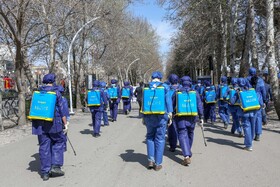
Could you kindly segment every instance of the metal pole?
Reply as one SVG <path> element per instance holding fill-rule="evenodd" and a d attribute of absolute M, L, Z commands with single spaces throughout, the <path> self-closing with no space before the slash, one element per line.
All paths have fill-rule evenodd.
<path fill-rule="evenodd" d="M 70 61 L 70 55 L 72 48 L 72 46 L 76 38 L 83 28 L 87 25 L 93 21 L 97 20 L 97 19 L 101 18 L 101 16 L 97 16 L 99 17 L 96 17 L 92 19 L 86 23 L 77 31 L 72 40 L 69 47 L 68 54 L 67 65 L 68 63 L 68 74 L 69 86 L 70 108 L 70 114 L 73 115 L 74 115 L 73 107 L 72 98 L 72 89 L 71 78 Z"/>
<path fill-rule="evenodd" d="M 73 151 L 75 156 L 76 156 L 76 151 L 75 151 L 73 146 L 67 134 L 65 135 Z"/>
<path fill-rule="evenodd" d="M 204 145 L 207 146 L 206 139 L 205 141 L 204 128 L 202 124 L 201 126 L 202 134 L 204 142 Z"/>
<path fill-rule="evenodd" d="M 138 58 L 136 59 L 130 63 L 126 71 L 126 79 L 129 80 L 128 76 L 128 72 L 132 64 L 140 60 L 140 58 Z"/>

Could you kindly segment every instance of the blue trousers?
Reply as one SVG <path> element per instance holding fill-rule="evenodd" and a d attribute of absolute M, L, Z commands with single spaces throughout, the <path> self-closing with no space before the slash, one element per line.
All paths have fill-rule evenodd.
<path fill-rule="evenodd" d="M 131 100 L 129 99 L 123 99 L 123 112 L 126 113 L 127 109 L 130 113 L 131 109 Z"/>
<path fill-rule="evenodd" d="M 104 125 L 109 125 L 108 118 L 108 116 L 107 111 L 103 111 L 103 117 Z"/>
<path fill-rule="evenodd" d="M 262 110 L 264 109 L 260 108 L 262 109 L 257 110 L 255 116 L 255 133 L 252 135 L 261 135 L 262 133 Z"/>
<path fill-rule="evenodd" d="M 64 161 L 64 150 L 65 140 L 65 136 L 62 131 L 61 132 L 55 133 L 43 133 L 42 135 L 38 135 L 39 145 L 39 153 L 41 165 L 41 174 L 45 174 L 50 172 L 52 166 L 62 166 Z"/>
<path fill-rule="evenodd" d="M 193 117 L 175 117 L 175 121 L 178 134 L 178 137 L 181 149 L 182 149 L 183 156 L 185 157 L 189 156 L 190 158 L 192 155 L 191 149 L 192 147 L 194 136 L 195 122 L 195 118 Z"/>
<path fill-rule="evenodd" d="M 173 120 L 172 124 L 168 127 L 168 140 L 170 147 L 170 148 L 175 149 L 176 149 L 177 145 L 178 134 L 177 133 L 175 122 Z"/>
<path fill-rule="evenodd" d="M 239 107 L 240 106 L 230 106 L 230 108 L 229 108 L 232 115 L 233 124 L 231 130 L 232 133 L 236 133 L 234 132 L 237 131 L 239 133 L 243 132 L 242 131 L 240 124 L 240 119 L 238 115 L 237 114 Z"/>
<path fill-rule="evenodd" d="M 115 100 L 113 100 L 110 104 L 110 114 L 112 119 L 116 121 L 118 112 L 118 102 Z"/>
<path fill-rule="evenodd" d="M 147 130 L 146 143 L 147 141 L 147 148 L 148 160 L 153 162 L 157 165 L 161 165 L 163 160 L 163 156 L 165 144 L 165 133 L 166 129 L 167 119 L 165 119 L 158 116 L 164 116 L 162 115 L 149 115 L 148 117 L 144 117 L 145 122 Z"/>
<path fill-rule="evenodd" d="M 228 110 L 228 106 L 219 106 L 219 114 L 223 122 L 229 124 L 230 120 L 229 111 Z"/>
<path fill-rule="evenodd" d="M 207 122 L 207 121 L 210 117 L 211 122 L 214 122 L 216 119 L 216 115 L 215 111 L 216 105 L 214 104 L 206 104 L 205 102 L 204 107 L 204 114 L 205 122 Z"/>
<path fill-rule="evenodd" d="M 261 109 L 262 111 L 262 122 L 265 123 L 267 122 L 267 117 L 266 110 L 265 109 Z M 268 106 L 267 104 L 266 106 Z"/>
<path fill-rule="evenodd" d="M 101 117 L 103 113 L 103 111 L 96 110 L 92 110 L 91 112 L 92 116 L 92 121 L 94 134 L 99 134 L 100 132 L 101 121 Z"/>
<path fill-rule="evenodd" d="M 255 122 L 255 120 L 253 116 L 249 116 L 251 117 L 241 117 L 242 127 L 243 125 L 244 134 L 245 138 L 244 139 L 244 143 L 246 147 L 252 147 L 252 143 L 255 130 L 254 120 Z"/>

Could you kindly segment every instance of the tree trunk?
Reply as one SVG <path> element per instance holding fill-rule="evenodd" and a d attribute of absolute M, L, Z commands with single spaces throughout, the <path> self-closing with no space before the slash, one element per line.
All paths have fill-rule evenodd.
<path fill-rule="evenodd" d="M 249 25 L 250 31 L 251 46 L 252 60 L 252 66 L 256 68 L 257 70 L 259 69 L 258 62 L 257 46 L 256 41 L 255 23 L 255 13 L 254 4 L 253 0 L 249 0 L 249 16 L 248 14 L 249 21 L 250 27 Z"/>
<path fill-rule="evenodd" d="M 25 91 L 22 80 L 23 81 L 26 80 L 21 78 L 24 76 L 24 72 L 23 65 L 24 64 L 22 55 L 21 50 L 22 49 L 20 41 L 19 40 L 16 44 L 16 49 L 15 64 L 16 82 L 17 88 L 19 93 L 18 94 L 19 107 L 18 116 L 19 114 L 18 121 L 18 125 L 25 125 L 26 123 L 26 119 L 25 102 Z"/>
<path fill-rule="evenodd" d="M 236 55 L 235 51 L 236 45 L 236 25 L 237 19 L 238 5 L 238 1 L 236 0 L 230 0 L 229 4 L 230 6 L 230 75 L 231 77 L 235 77 L 235 63 Z"/>
<path fill-rule="evenodd" d="M 249 60 L 250 43 L 250 32 L 249 21 L 249 17 L 247 16 L 246 20 L 244 42 L 242 56 L 242 58 L 240 66 L 239 77 L 245 77 L 247 75 L 248 67 L 250 67 Z"/>
<path fill-rule="evenodd" d="M 277 74 L 275 58 L 275 46 L 274 41 L 275 43 L 274 34 L 274 1 L 272 0 L 266 0 L 267 28 L 267 39 L 266 43 L 267 53 L 267 58 L 266 58 L 269 69 L 270 75 L 269 73 L 270 78 L 270 82 L 272 89 L 272 93 L 274 102 L 274 106 L 279 119 L 280 119 L 280 103 L 279 88 L 279 84 Z"/>
<path fill-rule="evenodd" d="M 226 76 L 227 76 L 227 22 L 225 18 L 223 8 L 222 10 L 222 6 L 220 3 L 219 7 L 220 15 L 220 22 L 221 30 L 222 40 L 221 57 L 221 61 L 222 69 L 221 73 Z"/>
<path fill-rule="evenodd" d="M 36 88 L 36 84 L 34 79 L 32 73 L 30 65 L 27 61 L 25 57 L 21 57 L 23 58 L 23 64 L 24 64 L 23 66 L 26 78 L 27 78 L 30 84 L 30 90 L 31 92 L 35 89 L 33 88 Z M 29 93 L 27 94 L 31 94 L 33 93 Z"/>

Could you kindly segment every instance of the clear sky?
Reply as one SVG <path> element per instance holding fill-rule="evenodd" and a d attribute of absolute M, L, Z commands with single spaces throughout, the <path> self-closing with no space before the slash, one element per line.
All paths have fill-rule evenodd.
<path fill-rule="evenodd" d="M 155 29 L 157 33 L 160 37 L 160 51 L 162 55 L 166 55 L 166 52 L 168 52 L 170 48 L 169 43 L 170 43 L 170 39 L 175 31 L 176 31 L 174 27 L 169 24 L 164 18 L 166 12 L 163 8 L 158 5 L 157 5 L 155 0 L 143 0 L 142 4 L 139 2 L 135 3 L 129 7 L 129 11 L 130 11 L 136 16 L 147 18 L 148 22 L 152 24 L 153 28 Z"/>

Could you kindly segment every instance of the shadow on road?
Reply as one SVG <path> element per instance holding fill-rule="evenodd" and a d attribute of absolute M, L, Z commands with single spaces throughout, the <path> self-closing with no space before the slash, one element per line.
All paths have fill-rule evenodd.
<path fill-rule="evenodd" d="M 29 170 L 32 172 L 36 172 L 40 174 L 40 162 L 39 153 L 37 153 L 31 156 L 32 157 L 36 160 L 31 160 L 33 161 L 29 162 L 29 167 L 26 169 Z"/>
<path fill-rule="evenodd" d="M 266 128 L 263 128 L 264 131 L 274 132 L 275 133 L 279 133 L 280 135 L 280 131 L 278 130 L 274 130 Z"/>
<path fill-rule="evenodd" d="M 166 144 L 165 146 L 164 155 L 165 156 L 177 163 L 181 164 L 182 160 L 182 159 L 179 158 L 178 155 L 182 157 L 184 157 L 181 155 L 183 155 L 182 151 L 178 149 L 178 146 L 175 151 L 176 152 L 171 152 L 170 153 L 169 148 Z"/>
<path fill-rule="evenodd" d="M 88 129 L 84 129 L 84 130 L 79 132 L 82 134 L 86 134 L 91 135 L 93 134 L 93 131 Z"/>
<path fill-rule="evenodd" d="M 126 116 L 129 118 L 134 118 L 141 119 L 141 117 L 137 116 Z"/>
<path fill-rule="evenodd" d="M 239 149 L 243 149 L 243 144 L 234 142 L 235 141 L 230 140 L 215 138 L 206 137 L 207 141 L 207 142 L 211 142 L 222 145 L 231 146 Z"/>
<path fill-rule="evenodd" d="M 128 162 L 137 162 L 142 165 L 142 166 L 146 168 L 148 163 L 147 159 L 147 155 L 145 155 L 141 153 L 134 153 L 134 150 L 130 149 L 125 151 L 127 152 L 125 153 L 123 153 L 119 155 L 123 160 L 123 161 Z"/>
<path fill-rule="evenodd" d="M 239 136 L 237 134 L 233 134 L 229 131 L 228 131 L 223 128 L 220 129 L 220 128 L 213 129 L 216 128 L 212 126 L 211 128 L 206 128 L 204 129 L 206 133 L 209 132 L 211 132 L 215 134 L 219 134 L 228 136 L 237 137 Z M 208 135 L 206 134 L 205 134 L 206 136 Z"/>

